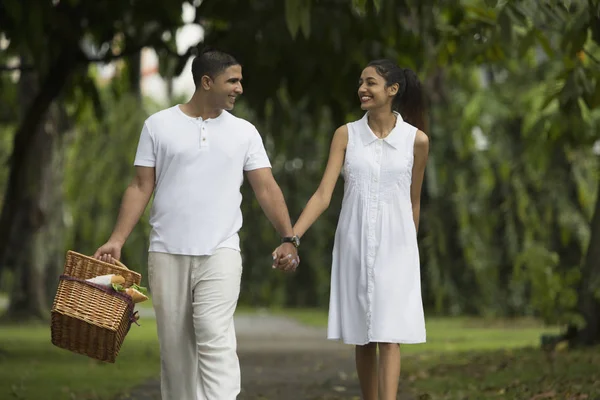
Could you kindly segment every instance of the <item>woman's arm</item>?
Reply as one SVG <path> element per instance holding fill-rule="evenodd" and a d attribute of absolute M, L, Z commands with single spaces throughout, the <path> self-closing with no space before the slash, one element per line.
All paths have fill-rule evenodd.
<path fill-rule="evenodd" d="M 345 125 L 337 129 L 334 134 L 330 148 L 329 159 L 321 182 L 318 188 L 308 202 L 295 225 L 293 229 L 297 236 L 302 237 L 309 228 L 328 207 L 330 203 L 331 197 L 343 165 L 348 139 L 348 127 Z"/>
<path fill-rule="evenodd" d="M 427 162 L 429 150 L 429 140 L 426 134 L 418 129 L 416 136 L 414 147 L 414 161 L 412 173 L 411 196 L 411 200 L 413 213 L 413 217 L 416 231 L 418 232 L 420 213 L 420 206 L 421 192 L 425 168 Z"/>

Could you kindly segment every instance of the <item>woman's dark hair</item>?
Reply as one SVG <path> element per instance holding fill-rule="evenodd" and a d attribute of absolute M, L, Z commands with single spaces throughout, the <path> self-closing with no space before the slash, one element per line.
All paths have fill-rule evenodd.
<path fill-rule="evenodd" d="M 399 112 L 403 119 L 407 122 L 421 130 L 426 132 L 425 119 L 425 111 L 424 96 L 420 82 L 415 72 L 407 68 L 401 68 L 393 62 L 387 59 L 373 60 L 367 66 L 374 67 L 378 74 L 386 80 L 386 86 L 390 86 L 394 84 L 399 84 L 399 89 L 392 103 L 392 110 Z"/>
<path fill-rule="evenodd" d="M 201 79 L 204 75 L 208 76 L 213 79 L 221 73 L 231 66 L 240 65 L 240 63 L 231 55 L 225 52 L 209 48 L 206 48 L 197 56 L 193 60 L 191 69 L 194 82 L 197 88 L 200 85 Z"/>

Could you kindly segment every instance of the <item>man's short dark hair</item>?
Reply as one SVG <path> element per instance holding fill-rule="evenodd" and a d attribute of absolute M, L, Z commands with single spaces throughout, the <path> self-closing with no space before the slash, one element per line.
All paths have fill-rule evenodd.
<path fill-rule="evenodd" d="M 202 76 L 206 75 L 213 79 L 228 68 L 240 64 L 233 56 L 225 52 L 213 49 L 204 49 L 202 53 L 195 57 L 192 63 L 192 74 L 195 85 L 199 88 Z"/>

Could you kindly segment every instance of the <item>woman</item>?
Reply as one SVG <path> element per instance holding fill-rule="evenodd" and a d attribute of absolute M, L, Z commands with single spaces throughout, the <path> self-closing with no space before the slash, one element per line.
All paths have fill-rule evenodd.
<path fill-rule="evenodd" d="M 361 74 L 358 91 L 361 107 L 366 112 L 363 118 L 338 128 L 333 137 L 327 166 L 320 185 L 308 203 L 294 227 L 295 234 L 300 238 L 328 207 L 338 177 L 343 170 L 345 183 L 344 196 L 334 243 L 328 330 L 328 339 L 339 340 L 355 346 L 356 367 L 364 400 L 396 399 L 400 369 L 400 343 L 423 343 L 426 337 L 420 286 L 420 271 L 417 237 L 420 209 L 420 195 L 429 146 L 428 138 L 424 132 L 424 113 L 421 86 L 415 72 L 399 67 L 389 60 L 377 60 L 368 64 Z"/>

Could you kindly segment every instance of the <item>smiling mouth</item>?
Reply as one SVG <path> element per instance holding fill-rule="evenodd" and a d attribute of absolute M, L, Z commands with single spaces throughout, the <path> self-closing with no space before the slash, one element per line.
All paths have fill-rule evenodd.
<path fill-rule="evenodd" d="M 363 102 L 363 103 L 368 101 L 372 99 L 372 97 L 370 96 L 360 96 L 360 101 Z"/>

